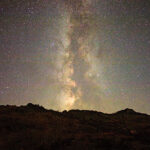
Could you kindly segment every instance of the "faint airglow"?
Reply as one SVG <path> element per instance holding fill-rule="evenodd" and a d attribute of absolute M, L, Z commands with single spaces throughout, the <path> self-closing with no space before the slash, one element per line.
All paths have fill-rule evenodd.
<path fill-rule="evenodd" d="M 68 89 L 66 90 L 61 91 L 60 95 L 59 93 L 59 100 L 60 110 L 70 110 L 68 109 L 72 108 L 73 105 L 75 101 L 75 97 L 72 93 L 71 90 Z"/>

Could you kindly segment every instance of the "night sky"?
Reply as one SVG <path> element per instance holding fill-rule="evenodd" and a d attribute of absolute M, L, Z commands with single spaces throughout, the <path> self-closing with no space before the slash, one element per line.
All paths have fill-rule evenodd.
<path fill-rule="evenodd" d="M 90 109 L 110 113 L 126 108 L 131 108 L 141 112 L 150 114 L 150 23 L 150 0 L 0 0 L 0 104 L 3 105 L 9 104 L 14 105 L 23 105 L 30 102 L 44 106 L 45 108 L 59 110 L 59 111 L 71 109 Z"/>

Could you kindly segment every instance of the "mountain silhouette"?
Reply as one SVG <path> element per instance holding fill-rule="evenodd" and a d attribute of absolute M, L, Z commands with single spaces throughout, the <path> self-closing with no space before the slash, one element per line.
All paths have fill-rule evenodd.
<path fill-rule="evenodd" d="M 0 134 L 1 132 L 0 141 L 0 150 L 84 150 L 137 150 L 150 150 L 150 116 L 146 114 L 138 113 L 131 109 L 122 110 L 112 114 L 106 114 L 101 112 L 84 110 L 74 110 L 59 112 L 52 110 L 46 110 L 44 107 L 30 103 L 25 106 L 0 106 Z"/>

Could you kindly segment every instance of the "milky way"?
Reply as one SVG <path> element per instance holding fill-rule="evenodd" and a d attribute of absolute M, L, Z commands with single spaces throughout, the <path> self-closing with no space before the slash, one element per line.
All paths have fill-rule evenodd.
<path fill-rule="evenodd" d="M 95 1 L 85 0 L 81 0 L 79 1 L 66 1 L 65 3 L 66 15 L 64 15 L 64 20 L 65 26 L 63 27 L 62 34 L 63 36 L 61 40 L 62 47 L 59 53 L 57 54 L 59 58 L 55 63 L 59 71 L 56 76 L 58 79 L 61 87 L 57 97 L 61 107 L 61 109 L 70 109 L 74 107 L 74 105 L 77 107 L 82 107 L 86 105 L 86 99 L 92 99 L 91 104 L 91 107 L 94 100 L 100 99 L 100 96 L 96 90 L 100 90 L 100 86 L 97 81 L 97 77 L 99 76 L 98 69 L 96 66 L 98 66 L 99 61 L 97 57 L 99 48 L 94 41 L 96 41 L 97 36 L 96 31 L 96 21 L 92 11 L 92 3 Z"/>

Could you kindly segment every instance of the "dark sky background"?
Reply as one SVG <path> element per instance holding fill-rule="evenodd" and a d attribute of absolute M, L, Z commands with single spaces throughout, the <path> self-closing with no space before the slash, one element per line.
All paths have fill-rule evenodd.
<path fill-rule="evenodd" d="M 105 112 L 110 113 L 129 107 L 141 112 L 150 114 L 150 23 L 150 0 L 70 0 L 0 0 L 0 105 L 6 104 L 21 105 L 31 102 L 42 105 L 47 108 L 56 110 L 73 109 L 92 109 Z"/>

